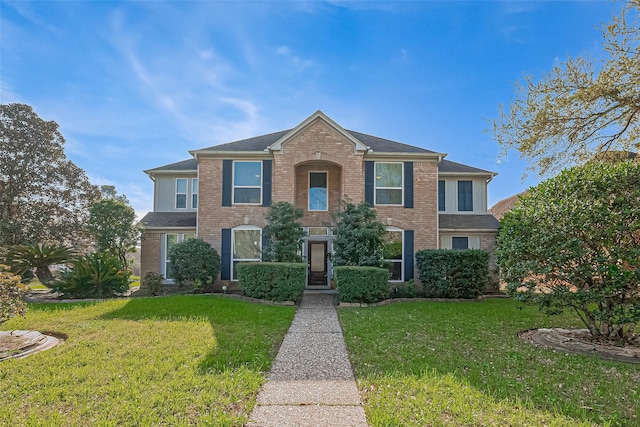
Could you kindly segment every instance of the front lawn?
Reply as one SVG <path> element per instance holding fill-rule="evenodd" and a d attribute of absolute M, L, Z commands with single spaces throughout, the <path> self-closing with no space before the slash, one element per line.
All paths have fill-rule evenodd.
<path fill-rule="evenodd" d="M 627 426 L 640 425 L 640 365 L 612 362 L 538 348 L 519 339 L 516 334 L 521 330 L 543 327 L 583 327 L 570 316 L 548 317 L 532 307 L 524 307 L 511 300 L 490 300 L 480 303 L 446 303 L 414 302 L 371 308 L 351 308 L 338 310 L 351 360 L 362 395 L 368 420 L 371 426 L 464 426 L 490 425 L 502 426 L 583 425 L 598 424 Z"/>
<path fill-rule="evenodd" d="M 30 304 L 26 319 L 15 318 L 2 325 L 2 330 L 25 329 L 63 333 L 69 336 L 63 344 L 20 360 L 9 360 L 0 363 L 0 425 L 40 425 L 44 426 L 95 425 L 108 426 L 171 425 L 240 426 L 247 421 L 259 390 L 295 313 L 295 307 L 258 305 L 220 297 L 204 296 L 176 296 L 160 298 L 119 299 L 96 303 L 52 304 Z"/>

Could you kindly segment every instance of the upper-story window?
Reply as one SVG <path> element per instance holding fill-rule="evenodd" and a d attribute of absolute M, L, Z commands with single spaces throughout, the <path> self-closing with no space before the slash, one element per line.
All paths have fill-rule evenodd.
<path fill-rule="evenodd" d="M 458 181 L 458 211 L 473 211 L 473 182 L 469 180 L 467 181 Z"/>
<path fill-rule="evenodd" d="M 233 204 L 261 204 L 262 182 L 262 161 L 234 161 L 233 166 Z"/>
<path fill-rule="evenodd" d="M 313 211 L 328 211 L 328 176 L 327 172 L 309 172 L 309 191 L 308 210 Z"/>
<path fill-rule="evenodd" d="M 438 183 L 438 211 L 444 211 L 446 210 L 445 197 L 445 181 L 443 180 L 439 180 Z"/>
<path fill-rule="evenodd" d="M 380 205 L 403 205 L 403 163 L 387 163 L 375 162 L 375 204 Z"/>
<path fill-rule="evenodd" d="M 193 209 L 197 209 L 198 205 L 198 180 L 199 179 L 196 178 L 192 179 L 192 195 L 191 206 Z"/>
<path fill-rule="evenodd" d="M 187 179 L 183 178 L 177 178 L 176 181 L 176 201 L 175 205 L 176 209 L 187 209 Z"/>

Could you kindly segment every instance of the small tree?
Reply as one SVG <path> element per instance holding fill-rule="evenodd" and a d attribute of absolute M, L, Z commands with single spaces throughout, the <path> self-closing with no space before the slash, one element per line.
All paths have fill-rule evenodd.
<path fill-rule="evenodd" d="M 584 166 L 566 170 L 557 177 L 542 183 L 520 198 L 514 209 L 503 217 L 498 237 L 496 255 L 502 279 L 506 281 L 508 293 L 521 301 L 538 304 L 540 309 L 550 314 L 557 314 L 569 309 L 580 317 L 593 336 L 619 340 L 628 339 L 640 317 L 640 164 L 632 163 L 605 164 L 593 162 Z"/>
<path fill-rule="evenodd" d="M 343 200 L 341 210 L 332 213 L 332 218 L 335 223 L 333 231 L 335 237 L 333 242 L 334 254 L 334 266 L 362 266 L 383 267 L 385 226 L 377 220 L 377 215 L 374 209 L 366 202 L 356 205 L 347 200 Z"/>
<path fill-rule="evenodd" d="M 11 273 L 8 266 L 0 264 L 0 324 L 17 315 L 24 316 L 28 305 L 23 301 L 22 297 L 24 292 L 24 286 L 20 280 L 20 276 Z"/>
<path fill-rule="evenodd" d="M 140 229 L 135 220 L 135 211 L 124 202 L 116 197 L 103 199 L 92 204 L 87 228 L 94 241 L 97 250 L 101 252 L 107 252 L 118 258 L 125 266 L 127 263 L 127 253 L 134 251 L 140 235 Z"/>
<path fill-rule="evenodd" d="M 75 255 L 73 250 L 69 247 L 61 245 L 54 245 L 41 244 L 37 245 L 27 245 L 18 247 L 9 252 L 8 257 L 8 261 L 20 275 L 35 268 L 35 273 L 42 285 L 51 288 L 54 283 L 54 278 L 49 267 L 52 265 L 65 263 L 71 260 Z"/>
<path fill-rule="evenodd" d="M 294 206 L 287 202 L 277 202 L 271 207 L 266 215 L 268 224 L 263 230 L 265 237 L 269 242 L 263 253 L 263 260 L 275 262 L 301 262 L 300 248 L 304 237 L 304 232 L 302 226 L 296 221 L 303 216 L 303 210 Z"/>
<path fill-rule="evenodd" d="M 220 271 L 220 258 L 216 250 L 208 243 L 201 239 L 194 238 L 186 240 L 173 246 L 170 250 L 168 255 L 170 260 L 172 275 L 173 279 L 180 285 L 188 283 L 197 284 L 210 284 L 215 281 Z"/>

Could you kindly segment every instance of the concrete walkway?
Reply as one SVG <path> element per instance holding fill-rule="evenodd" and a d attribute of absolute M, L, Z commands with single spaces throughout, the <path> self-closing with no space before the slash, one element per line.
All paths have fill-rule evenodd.
<path fill-rule="evenodd" d="M 249 427 L 284 427 L 291 426 L 302 427 L 306 426 L 321 427 L 367 427 L 367 422 L 346 350 L 343 334 L 339 324 L 332 294 L 313 293 L 308 290 L 304 295 L 291 326 L 284 339 L 267 379 L 257 398 L 257 404 L 250 416 L 251 420 Z"/>

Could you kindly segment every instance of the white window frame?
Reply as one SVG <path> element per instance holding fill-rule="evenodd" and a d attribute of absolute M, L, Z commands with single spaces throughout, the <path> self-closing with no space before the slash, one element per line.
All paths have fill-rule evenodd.
<path fill-rule="evenodd" d="M 401 232 L 402 256 L 401 260 L 396 260 L 386 259 L 383 261 L 394 263 L 400 263 L 401 267 L 401 279 L 397 279 L 391 280 L 390 278 L 389 282 L 398 283 L 404 282 L 405 270 L 404 272 L 405 258 L 405 247 L 404 230 L 400 228 L 391 226 L 387 226 L 385 230 L 387 232 Z"/>
<path fill-rule="evenodd" d="M 374 205 L 387 206 L 403 206 L 404 204 L 404 162 L 375 162 L 374 167 Z M 379 164 L 397 164 L 401 165 L 401 187 L 380 187 L 377 185 L 378 175 L 377 170 Z M 377 190 L 394 190 L 401 189 L 401 194 L 400 203 L 396 204 L 386 203 L 379 203 L 377 199 Z"/>
<path fill-rule="evenodd" d="M 198 187 L 199 183 L 198 178 L 192 178 L 191 181 L 191 208 L 193 209 L 197 209 L 199 200 L 198 197 L 199 189 Z"/>
<path fill-rule="evenodd" d="M 256 226 L 248 225 L 244 225 L 242 226 L 238 226 L 231 229 L 231 255 L 230 276 L 232 281 L 237 281 L 237 279 L 234 275 L 234 262 L 262 262 L 262 252 L 262 228 Z M 248 230 L 258 230 L 260 233 L 259 243 L 260 247 L 260 257 L 258 258 L 247 259 L 243 258 L 234 258 L 235 248 L 235 233 L 238 231 L 246 231 Z"/>
<path fill-rule="evenodd" d="M 187 197 L 188 195 L 188 179 L 186 178 L 176 178 L 175 183 L 175 209 L 187 209 L 188 203 Z M 184 207 L 179 207 L 178 204 L 178 196 L 180 195 L 184 195 Z M 178 182 L 180 181 L 184 181 L 185 192 L 179 192 L 178 187 Z"/>
<path fill-rule="evenodd" d="M 191 233 L 167 233 L 163 235 L 162 242 L 162 252 L 164 256 L 161 267 L 161 273 L 165 278 L 166 283 L 173 283 L 173 279 L 167 277 L 168 266 L 170 263 L 168 256 L 168 236 L 176 236 L 176 244 L 183 242 L 185 240 L 185 236 L 192 236 L 188 238 L 196 238 L 195 231 Z"/>
<path fill-rule="evenodd" d="M 263 190 L 262 186 L 263 180 L 263 161 L 238 160 L 233 160 L 232 177 L 232 204 L 237 205 L 261 205 L 263 198 Z M 236 186 L 235 181 L 235 172 L 237 163 L 260 163 L 260 186 Z M 260 195 L 259 202 L 247 203 L 240 203 L 235 201 L 235 188 L 243 188 L 254 189 L 258 188 Z"/>
<path fill-rule="evenodd" d="M 329 210 L 329 171 L 308 171 L 308 192 L 307 209 L 308 211 L 319 212 L 325 211 L 325 212 Z M 310 202 L 311 204 L 311 177 L 310 179 L 312 173 L 320 173 L 325 174 L 326 180 L 326 209 L 311 209 Z"/>

